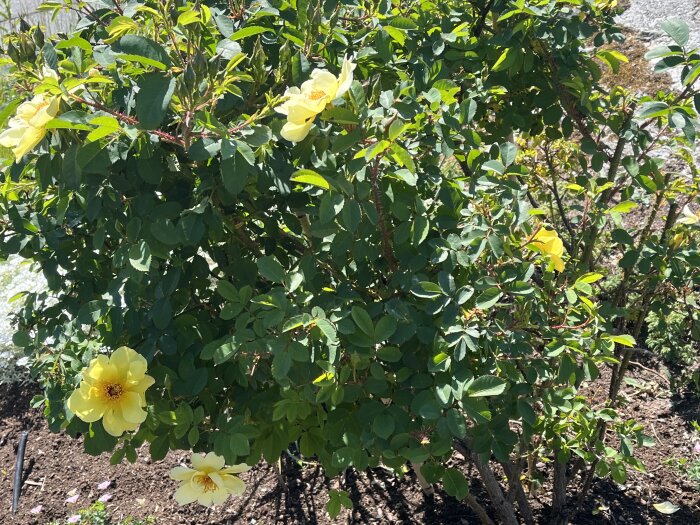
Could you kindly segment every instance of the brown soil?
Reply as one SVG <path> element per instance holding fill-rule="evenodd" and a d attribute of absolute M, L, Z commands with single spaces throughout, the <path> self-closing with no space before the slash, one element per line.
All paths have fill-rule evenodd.
<path fill-rule="evenodd" d="M 658 90 L 671 91 L 672 83 L 670 76 L 664 73 L 654 73 L 651 63 L 644 56 L 650 50 L 644 43 L 640 41 L 635 31 L 625 27 L 625 42 L 605 46 L 604 48 L 620 52 L 628 58 L 629 63 L 620 63 L 618 73 L 614 74 L 607 65 L 600 62 L 601 69 L 603 73 L 601 80 L 602 84 L 611 88 L 615 86 L 621 86 L 630 91 L 653 96 Z"/>
<path fill-rule="evenodd" d="M 213 510 L 194 506 L 180 507 L 171 499 L 176 483 L 167 477 L 168 470 L 188 456 L 183 452 L 171 452 L 165 460 L 152 463 L 145 448 L 135 464 L 109 465 L 108 456 L 92 457 L 82 452 L 82 443 L 63 434 L 50 433 L 40 414 L 28 408 L 34 388 L 0 385 L 0 507 L 10 509 L 16 447 L 22 429 L 30 432 L 26 453 L 24 483 L 19 511 L 14 516 L 8 512 L 0 517 L 0 524 L 44 525 L 53 519 L 64 519 L 93 502 L 102 494 L 96 486 L 107 479 L 113 481 L 107 492 L 113 496 L 107 505 L 115 522 L 124 516 L 155 517 L 158 524 L 260 524 L 330 524 L 325 508 L 330 488 L 337 488 L 338 480 L 327 480 L 315 466 L 300 467 L 291 460 L 283 460 L 281 476 L 274 466 L 262 463 L 242 477 L 248 485 L 245 495 Z M 698 399 L 672 400 L 665 390 L 666 384 L 657 372 L 638 368 L 631 373 L 641 386 L 626 386 L 625 394 L 629 402 L 625 410 L 644 425 L 656 442 L 656 447 L 638 449 L 638 455 L 647 466 L 648 473 L 632 472 L 624 488 L 608 480 L 596 480 L 591 495 L 570 521 L 575 524 L 652 524 L 697 525 L 700 521 L 700 491 L 666 460 L 674 458 L 694 458 L 693 445 L 700 437 L 691 435 L 690 421 L 700 419 Z M 381 468 L 365 473 L 349 472 L 343 483 L 355 505 L 353 512 L 345 511 L 336 523 L 456 525 L 479 523 L 471 509 L 438 490 L 432 498 L 423 495 L 411 473 L 399 479 Z M 539 523 L 545 523 L 549 493 L 545 488 L 533 503 Z M 671 516 L 662 515 L 651 506 L 667 499 L 681 508 Z M 470 476 L 475 475 L 461 456 L 456 455 L 451 462 Z M 600 381 L 589 392 L 594 403 L 607 388 Z M 475 497 L 484 500 L 480 482 L 472 477 Z M 76 488 L 81 497 L 73 504 L 64 502 Z M 42 505 L 41 514 L 31 514 L 30 509 Z"/>

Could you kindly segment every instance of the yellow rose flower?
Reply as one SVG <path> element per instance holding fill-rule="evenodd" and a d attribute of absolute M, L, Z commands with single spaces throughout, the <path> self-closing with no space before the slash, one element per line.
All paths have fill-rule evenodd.
<path fill-rule="evenodd" d="M 15 115 L 9 122 L 9 128 L 0 135 L 0 145 L 12 149 L 16 162 L 20 162 L 23 156 L 37 146 L 47 133 L 45 125 L 57 115 L 60 101 L 60 97 L 48 97 L 43 94 L 38 94 L 32 100 L 20 104 Z"/>
<path fill-rule="evenodd" d="M 241 479 L 234 475 L 249 470 L 251 466 L 240 464 L 225 468 L 225 459 L 210 451 L 206 456 L 194 453 L 191 458 L 192 468 L 180 466 L 174 468 L 169 472 L 170 478 L 182 482 L 174 495 L 174 499 L 182 506 L 196 501 L 201 505 L 208 507 L 223 503 L 230 495 L 239 496 L 245 491 L 246 485 Z"/>
<path fill-rule="evenodd" d="M 556 271 L 560 272 L 564 270 L 565 264 L 562 258 L 564 251 L 563 243 L 555 230 L 547 230 L 541 227 L 532 238 L 527 247 L 535 249 L 548 256 L 552 262 Z"/>
<path fill-rule="evenodd" d="M 302 84 L 301 88 L 295 87 L 288 88 L 285 93 L 286 101 L 275 109 L 276 111 L 287 116 L 287 121 L 281 131 L 282 137 L 292 142 L 300 142 L 307 136 L 315 118 L 321 112 L 334 100 L 341 97 L 348 91 L 353 80 L 353 72 L 356 66 L 351 60 L 345 57 L 338 77 L 325 70 L 314 70 L 307 81 Z"/>
<path fill-rule="evenodd" d="M 104 428 L 109 434 L 116 437 L 120 436 L 126 431 L 134 431 L 146 418 L 147 412 L 142 408 L 146 406 L 145 392 L 154 382 L 154 378 L 146 374 L 147 362 L 145 358 L 129 347 L 119 347 L 109 358 L 102 354 L 92 360 L 83 373 L 83 378 L 78 389 L 73 392 L 67 402 L 68 408 L 83 421 L 90 423 L 102 418 Z"/>
<path fill-rule="evenodd" d="M 700 223 L 700 210 L 697 214 L 692 212 L 692 211 L 687 204 L 683 209 L 683 217 L 678 220 L 679 223 L 688 225 Z"/>

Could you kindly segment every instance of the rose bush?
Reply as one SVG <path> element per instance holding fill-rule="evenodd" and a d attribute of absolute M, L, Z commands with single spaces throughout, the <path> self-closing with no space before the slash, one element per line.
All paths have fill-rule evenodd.
<path fill-rule="evenodd" d="M 672 274 L 674 286 L 690 288 L 697 279 L 697 237 L 674 250 L 664 241 L 680 210 L 678 196 L 697 199 L 698 177 L 678 184 L 654 155 L 656 143 L 669 140 L 690 152 L 700 101 L 694 90 L 700 58 L 680 43 L 655 56 L 684 71 L 685 91 L 648 98 L 599 86 L 601 60 L 614 69 L 624 57 L 602 46 L 622 37 L 613 23 L 614 4 L 597 0 L 344 2 L 297 1 L 242 2 L 166 0 L 135 3 L 71 2 L 83 15 L 74 33 L 47 38 L 37 29 L 9 37 L 5 51 L 19 97 L 5 107 L 0 118 L 13 117 L 1 143 L 16 149 L 3 165 L 0 198 L 3 256 L 17 253 L 38 262 L 49 290 L 25 295 L 14 342 L 25 349 L 47 394 L 39 400 L 52 428 L 83 435 L 88 453 L 113 452 L 112 461 L 136 460 L 136 448 L 148 441 L 154 460 L 177 448 L 217 455 L 206 474 L 230 465 L 274 461 L 291 445 L 304 457 L 315 457 L 329 475 L 381 465 L 401 472 L 410 464 L 424 483 L 441 482 L 448 494 L 465 499 L 486 522 L 490 519 L 460 470 L 444 465 L 456 447 L 476 465 L 499 521 L 535 523 L 528 499 L 544 476 L 536 467 L 542 457 L 552 462 L 552 521 L 567 520 L 566 486 L 577 482 L 584 496 L 595 474 L 624 482 L 627 468 L 644 468 L 634 457 L 635 446 L 650 444 L 639 425 L 618 415 L 618 391 L 639 331 L 627 325 L 636 305 L 626 304 L 630 284 L 650 302 L 660 281 Z M 575 144 L 576 175 L 559 198 L 556 170 L 544 181 L 518 144 L 532 139 L 547 144 L 566 139 Z M 635 241 L 620 225 L 631 201 L 673 197 L 660 240 L 651 226 Z M 181 502 L 217 503 L 241 487 L 210 476 L 177 470 Z M 138 366 L 138 387 L 117 425 L 109 422 L 132 379 L 126 366 L 108 377 L 96 371 L 117 359 L 124 345 L 148 362 Z M 619 262 L 626 282 L 613 302 L 599 296 L 597 285 L 610 271 L 609 260 L 600 261 L 611 227 L 624 255 Z M 608 364 L 614 368 L 608 401 L 590 404 L 580 390 Z M 23 100 L 55 103 L 35 122 Z M 332 491 L 328 509 L 335 516 L 349 501 L 343 491 Z M 60 10 L 64 3 L 50 0 L 44 8 Z M 644 217 L 662 214 L 658 203 Z M 683 41 L 681 24 L 673 32 Z"/>

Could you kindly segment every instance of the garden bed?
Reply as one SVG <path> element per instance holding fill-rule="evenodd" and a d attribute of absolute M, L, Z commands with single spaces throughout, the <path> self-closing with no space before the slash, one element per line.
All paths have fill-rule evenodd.
<path fill-rule="evenodd" d="M 172 452 L 162 461 L 152 463 L 146 448 L 141 449 L 137 463 L 110 466 L 108 454 L 95 458 L 83 453 L 81 441 L 49 432 L 40 412 L 28 408 L 34 389 L 15 385 L 0 385 L 0 502 L 6 510 L 10 506 L 16 447 L 21 430 L 30 430 L 26 454 L 24 484 L 19 511 L 13 516 L 6 514 L 3 523 L 29 525 L 64 520 L 108 493 L 107 507 L 115 524 L 126 516 L 141 518 L 153 517 L 159 524 L 331 524 L 324 508 L 331 488 L 338 488 L 339 480 L 327 480 L 319 468 L 309 464 L 301 468 L 289 457 L 282 462 L 282 476 L 277 475 L 276 466 L 263 463 L 241 476 L 248 484 L 244 496 L 212 510 L 195 506 L 179 507 L 172 498 L 177 483 L 168 478 L 168 471 L 189 455 L 184 452 Z M 639 457 L 647 465 L 648 473 L 633 472 L 624 487 L 607 480 L 597 480 L 589 497 L 571 522 L 577 524 L 599 524 L 606 523 L 695 525 L 700 522 L 700 487 L 678 468 L 678 462 L 700 460 L 700 453 L 692 451 L 700 436 L 693 434 L 690 422 L 700 420 L 700 408 L 696 399 L 670 398 L 663 378 L 651 370 L 636 367 L 630 375 L 635 383 L 624 388 L 628 404 L 625 411 L 643 424 L 657 445 L 637 450 Z M 434 497 L 424 497 L 411 473 L 399 479 L 381 468 L 366 473 L 348 472 L 342 488 L 349 492 L 354 504 L 353 512 L 344 511 L 335 523 L 378 524 L 465 524 L 478 522 L 470 508 L 437 490 Z M 546 509 L 549 493 L 546 483 L 535 501 L 540 523 L 546 523 Z M 662 515 L 652 505 L 668 501 L 680 508 L 672 515 Z M 593 385 L 600 391 L 588 391 L 593 402 L 602 396 L 605 380 Z M 468 473 L 471 467 L 457 454 L 452 460 L 455 466 Z M 110 486 L 100 491 L 97 485 L 110 480 Z M 78 494 L 76 502 L 65 501 Z M 480 491 L 478 483 L 471 490 Z"/>

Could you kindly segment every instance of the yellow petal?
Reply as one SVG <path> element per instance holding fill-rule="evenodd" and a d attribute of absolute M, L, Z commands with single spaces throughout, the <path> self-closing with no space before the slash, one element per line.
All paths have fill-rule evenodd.
<path fill-rule="evenodd" d="M 193 468 L 201 472 L 205 472 L 207 473 L 219 471 L 225 466 L 225 459 L 213 452 L 209 452 L 206 456 L 199 454 L 193 454 L 191 460 Z"/>
<path fill-rule="evenodd" d="M 317 97 L 322 93 L 325 98 L 327 103 L 336 98 L 336 93 L 338 89 L 338 79 L 331 73 L 325 70 L 315 70 L 311 72 L 310 79 L 302 84 L 301 89 L 302 95 L 311 96 L 313 100 L 317 100 Z"/>
<path fill-rule="evenodd" d="M 221 474 L 236 474 L 248 471 L 252 468 L 248 465 L 243 463 L 242 464 L 238 464 L 225 468 L 221 470 Z"/>
<path fill-rule="evenodd" d="M 343 96 L 349 89 L 353 81 L 353 72 L 356 66 L 352 61 L 345 56 L 341 68 L 341 72 L 338 78 L 338 85 L 336 93 L 334 98 L 339 98 Z"/>
<path fill-rule="evenodd" d="M 235 496 L 239 496 L 243 494 L 246 488 L 246 484 L 239 478 L 235 476 L 229 475 L 222 476 L 226 489 L 230 494 Z"/>
<path fill-rule="evenodd" d="M 29 126 L 31 127 L 26 128 L 19 142 L 13 151 L 15 156 L 16 162 L 20 162 L 23 156 L 31 151 L 39 144 L 46 134 L 47 132 L 45 128 L 36 128 Z"/>
<path fill-rule="evenodd" d="M 141 408 L 141 398 L 138 393 L 132 392 L 124 392 L 121 399 L 119 401 L 119 407 L 124 420 L 132 424 L 140 424 L 147 418 L 147 412 Z"/>
<path fill-rule="evenodd" d="M 314 101 L 299 97 L 292 100 L 288 101 L 287 112 L 288 121 L 295 124 L 305 124 L 309 119 L 313 119 L 318 114 L 324 110 L 327 104 L 327 100 L 325 98 L 320 100 Z"/>
<path fill-rule="evenodd" d="M 170 470 L 169 475 L 170 478 L 181 481 L 190 481 L 196 472 L 196 471 L 187 467 L 183 466 L 177 466 Z"/>
<path fill-rule="evenodd" d="M 203 491 L 197 488 L 199 486 L 191 482 L 186 482 L 181 484 L 174 494 L 174 498 L 177 503 L 181 505 L 186 505 L 195 501 L 199 498 Z"/>
<path fill-rule="evenodd" d="M 39 128 L 45 128 L 46 124 L 55 117 L 58 112 L 60 101 L 59 97 L 53 97 L 48 100 L 44 100 L 41 104 L 36 107 L 36 112 L 28 121 L 31 126 Z"/>
<path fill-rule="evenodd" d="M 13 148 L 17 146 L 21 139 L 26 129 L 22 127 L 10 127 L 1 134 L 0 135 L 0 145 L 7 148 Z"/>
<path fill-rule="evenodd" d="M 285 92 L 283 96 L 287 98 L 292 97 L 295 95 L 299 95 L 300 91 L 298 87 L 289 87 Z M 287 115 L 288 111 L 288 105 L 289 101 L 285 101 L 284 103 L 276 107 L 275 110 L 276 112 Z"/>
<path fill-rule="evenodd" d="M 300 142 L 305 139 L 309 132 L 313 124 L 313 120 L 310 121 L 304 124 L 296 124 L 288 122 L 283 126 L 280 133 L 282 137 L 291 142 Z"/>
<path fill-rule="evenodd" d="M 130 378 L 128 380 L 128 388 L 130 391 L 139 393 L 143 394 L 149 387 L 153 385 L 155 381 L 153 377 L 149 375 L 145 375 L 140 380 L 136 381 Z M 145 397 L 142 405 L 143 407 L 145 404 Z"/>
<path fill-rule="evenodd" d="M 223 486 L 211 492 L 212 505 L 220 505 L 224 503 L 228 498 L 230 494 L 228 490 Z"/>
<path fill-rule="evenodd" d="M 138 424 L 131 423 L 125 420 L 117 410 L 107 410 L 104 414 L 102 422 L 106 432 L 115 437 L 121 436 L 124 432 L 136 430 Z"/>
<path fill-rule="evenodd" d="M 560 272 L 564 271 L 565 265 L 563 260 L 559 256 L 555 255 L 550 255 L 550 258 L 554 265 L 555 270 L 559 272 Z"/>
<path fill-rule="evenodd" d="M 108 357 L 104 355 L 98 355 L 97 357 L 91 360 L 87 368 L 83 373 L 83 380 L 89 384 L 92 385 L 96 383 L 105 381 L 109 382 L 115 380 L 116 371 L 109 361 Z"/>
<path fill-rule="evenodd" d="M 110 361 L 118 371 L 120 378 L 127 380 L 139 381 L 144 375 L 147 369 L 147 362 L 145 358 L 137 352 L 127 346 L 122 346 L 116 350 L 110 357 Z"/>
<path fill-rule="evenodd" d="M 104 414 L 106 407 L 104 404 L 100 403 L 96 396 L 91 396 L 91 390 L 89 386 L 83 383 L 80 388 L 75 390 L 68 399 L 67 404 L 68 408 L 81 420 L 90 423 L 99 420 Z"/>

